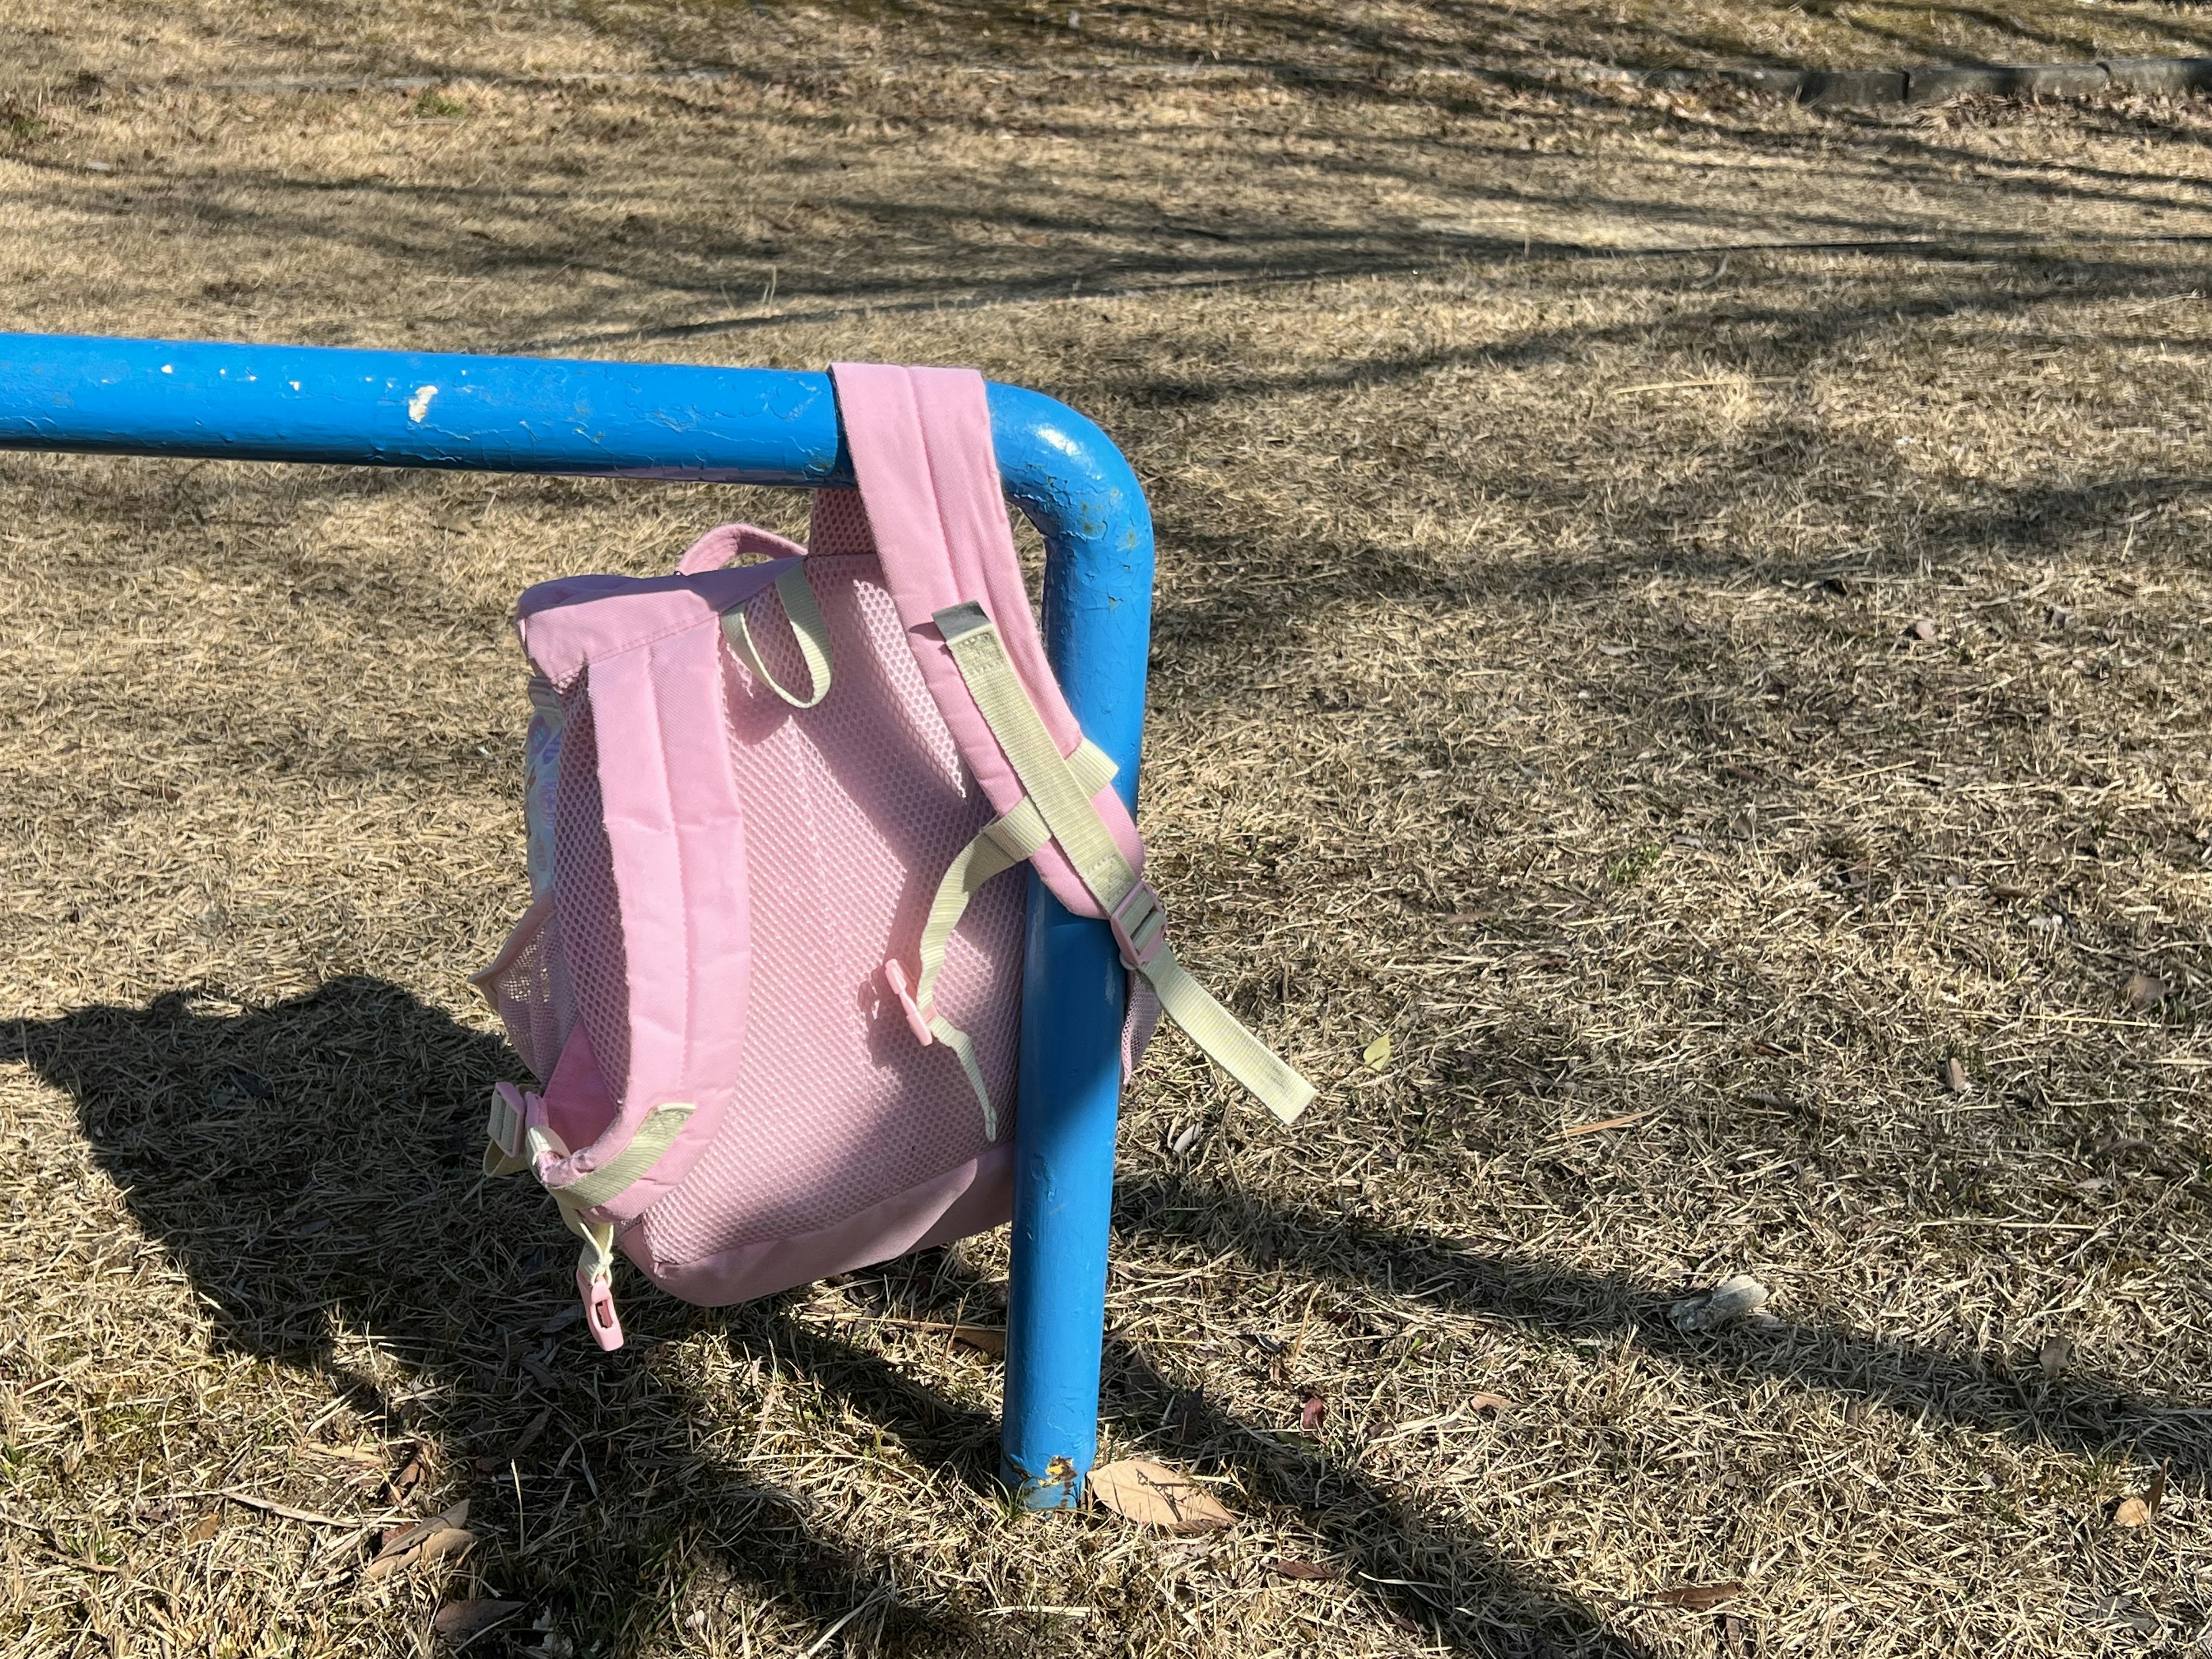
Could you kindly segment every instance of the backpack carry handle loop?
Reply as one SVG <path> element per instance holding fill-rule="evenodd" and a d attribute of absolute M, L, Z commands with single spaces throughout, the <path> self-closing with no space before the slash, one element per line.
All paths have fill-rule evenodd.
<path fill-rule="evenodd" d="M 805 574 L 804 562 L 794 562 L 777 574 L 772 583 L 810 675 L 811 694 L 803 699 L 785 686 L 765 665 L 750 631 L 747 613 L 758 597 L 732 607 L 722 616 L 723 634 L 757 679 L 795 709 L 810 709 L 821 702 L 830 690 L 832 678 L 830 637 L 826 621 Z"/>

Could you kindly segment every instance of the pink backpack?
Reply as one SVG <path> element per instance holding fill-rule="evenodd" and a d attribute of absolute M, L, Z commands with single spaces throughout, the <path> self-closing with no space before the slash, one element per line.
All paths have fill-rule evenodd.
<path fill-rule="evenodd" d="M 1133 1067 L 1162 1010 L 1287 1122 L 1313 1091 L 1179 968 L 1109 762 L 1082 737 L 1048 665 L 1027 598 L 995 463 L 983 381 L 974 371 L 840 364 L 834 382 L 860 490 L 817 493 L 807 549 L 744 525 L 709 532 L 666 578 L 587 576 L 541 583 L 521 597 L 518 629 L 537 676 L 526 764 L 532 906 L 478 983 L 541 1090 L 497 1085 L 486 1170 L 532 1170 L 583 1244 L 577 1275 L 593 1335 L 609 1349 L 623 1340 L 609 1286 L 614 1247 L 677 1297 L 708 1305 L 735 1303 L 994 1226 L 1009 1218 L 1025 884 L 999 877 L 1027 860 L 1070 911 L 1109 921 L 1132 977 L 1122 1063 Z"/>

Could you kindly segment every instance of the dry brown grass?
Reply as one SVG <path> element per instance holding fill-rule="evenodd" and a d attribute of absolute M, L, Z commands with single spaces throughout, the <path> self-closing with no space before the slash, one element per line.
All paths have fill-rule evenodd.
<path fill-rule="evenodd" d="M 1215 0 L 580 0 L 556 8 L 532 0 L 414 0 L 402 7 L 325 0 L 245 5 L 208 0 L 107 0 L 82 16 L 17 3 L 9 43 L 25 72 L 162 81 L 210 76 L 632 72 L 667 67 L 988 64 L 1022 67 L 1252 63 L 1325 70 L 1461 68 L 1540 78 L 1563 65 L 1788 64 L 1818 67 L 1955 63 L 2045 63 L 2212 52 L 2212 30 L 2196 5 L 2154 0 L 1557 0 L 1514 8 L 1478 0 L 1266 0 L 1263 4 Z"/>
<path fill-rule="evenodd" d="M 577 1654 L 2077 1654 L 2185 1650 L 2212 1617 L 2212 1314 L 2205 1200 L 2212 901 L 2204 627 L 2212 608 L 2207 107 L 2144 102 L 1865 118 L 1564 88 L 951 74 L 958 13 L 895 39 L 868 18 L 819 21 L 834 52 L 901 72 L 813 79 L 749 8 L 714 14 L 749 74 L 718 84 L 263 96 L 129 83 L 128 52 L 180 74 L 653 66 L 704 11 L 39 10 L 15 3 L 0 129 L 0 325 L 817 365 L 836 355 L 972 362 L 1089 409 L 1147 477 L 1163 538 L 1146 826 L 1193 963 L 1329 1087 L 1297 1135 L 1236 1104 L 1171 1038 L 1128 1106 L 1108 1362 L 1106 1438 L 1204 1474 L 1241 1519 L 1218 1539 L 1165 1540 L 1096 1514 L 1014 1518 L 992 1486 L 997 1367 L 927 1328 L 994 1306 L 997 1240 L 725 1313 L 628 1292 L 633 1346 L 604 1361 L 562 1317 L 566 1249 L 541 1200 L 471 1176 L 483 1089 L 515 1066 L 465 987 L 520 902 L 518 665 L 501 618 L 522 584 L 560 569 L 656 568 L 718 516 L 794 523 L 797 501 L 696 489 L 20 456 L 0 458 L 0 1655 L 416 1653 L 441 1600 L 498 1589 L 530 1610 L 475 1650 Z M 468 1498 L 482 1543 L 467 1562 L 365 1584 L 366 1528 Z M 1773 1286 L 1778 1327 L 1686 1336 L 1666 1316 L 1676 1296 L 1741 1270 Z M 1313 33 L 1293 13 L 1193 6 L 1157 24 Z M 2112 1518 L 2165 1465 L 2166 1502 L 2148 1528 Z M 1736 1579 L 1741 1595 L 1698 1611 L 1659 1593 Z M 1439 5 L 1419 16 L 1439 36 L 1489 15 Z"/>

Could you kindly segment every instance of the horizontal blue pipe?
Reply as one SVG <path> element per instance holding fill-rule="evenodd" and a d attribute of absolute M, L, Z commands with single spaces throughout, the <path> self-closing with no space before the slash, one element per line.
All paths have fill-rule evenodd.
<path fill-rule="evenodd" d="M 0 335 L 0 446 L 20 448 L 544 473 L 685 477 L 767 484 L 847 483 L 828 375 L 744 369 L 58 336 Z"/>
<path fill-rule="evenodd" d="M 0 448 L 709 481 L 811 487 L 853 483 L 827 374 L 675 365 L 0 333 Z M 1142 490 L 1121 455 L 1092 422 L 1054 399 L 1024 388 L 992 383 L 988 394 L 1006 494 L 1035 522 L 1047 540 L 1047 643 L 1088 735 L 1121 765 L 1121 787 L 1133 802 L 1143 711 L 1143 653 L 1129 662 L 1130 641 L 1148 638 L 1152 533 Z"/>

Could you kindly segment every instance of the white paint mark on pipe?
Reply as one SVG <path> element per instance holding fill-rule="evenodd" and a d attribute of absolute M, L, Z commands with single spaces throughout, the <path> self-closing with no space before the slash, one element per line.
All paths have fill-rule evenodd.
<path fill-rule="evenodd" d="M 407 406 L 410 422 L 418 424 L 425 418 L 432 401 L 440 389 L 435 385 L 426 385 L 417 388 L 410 399 Z"/>

